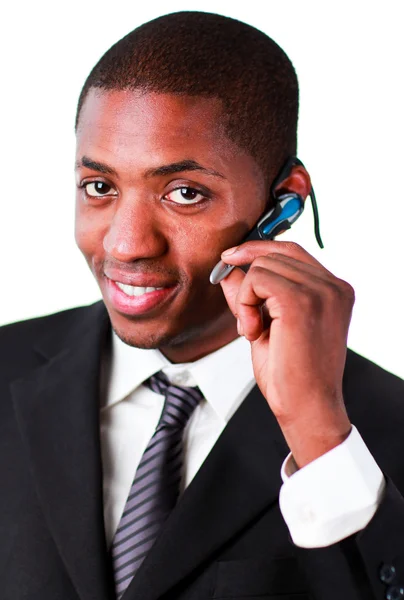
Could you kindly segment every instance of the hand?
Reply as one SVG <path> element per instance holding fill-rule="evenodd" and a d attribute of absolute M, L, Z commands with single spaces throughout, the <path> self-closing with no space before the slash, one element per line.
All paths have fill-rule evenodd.
<path fill-rule="evenodd" d="M 237 266 L 251 264 L 247 274 L 238 268 L 220 283 L 230 308 L 237 319 L 239 332 L 251 342 L 252 358 L 256 380 L 279 424 L 298 466 L 302 467 L 342 442 L 349 434 L 351 427 L 344 405 L 342 390 L 342 379 L 346 356 L 347 335 L 354 301 L 354 293 L 352 287 L 329 272 L 316 260 L 298 245 L 289 242 L 258 241 L 242 244 L 231 254 L 222 253 L 222 260 L 228 264 Z"/>

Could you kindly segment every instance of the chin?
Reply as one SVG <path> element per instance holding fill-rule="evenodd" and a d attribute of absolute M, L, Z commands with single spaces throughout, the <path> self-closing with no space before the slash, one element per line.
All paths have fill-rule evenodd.
<path fill-rule="evenodd" d="M 124 331 L 118 328 L 113 326 L 113 329 L 116 335 L 126 344 L 130 346 L 145 349 L 157 349 L 161 346 L 167 344 L 167 338 L 171 340 L 171 336 L 165 336 L 160 334 L 156 334 L 140 335 L 135 333 L 131 334 L 126 330 Z"/>
<path fill-rule="evenodd" d="M 131 323 L 127 328 L 123 327 L 119 324 L 112 322 L 112 326 L 115 333 L 124 343 L 130 346 L 145 349 L 161 349 L 178 348 L 203 335 L 204 327 L 199 325 L 185 328 L 186 329 L 172 328 L 170 330 L 162 331 L 162 328 L 157 328 L 153 332 L 150 327 L 146 332 L 144 324 L 138 325 Z"/>

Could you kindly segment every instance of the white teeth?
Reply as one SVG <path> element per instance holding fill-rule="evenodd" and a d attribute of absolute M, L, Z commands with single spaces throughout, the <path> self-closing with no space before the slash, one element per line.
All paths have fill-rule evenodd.
<path fill-rule="evenodd" d="M 128 296 L 141 296 L 147 293 L 153 292 L 154 291 L 164 289 L 161 287 L 156 288 L 154 287 L 147 287 L 133 286 L 121 283 L 116 281 L 116 285 Z"/>

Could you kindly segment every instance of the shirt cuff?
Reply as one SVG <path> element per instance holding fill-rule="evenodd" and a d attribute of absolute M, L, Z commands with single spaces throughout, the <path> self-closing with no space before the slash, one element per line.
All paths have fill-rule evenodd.
<path fill-rule="evenodd" d="M 324 547 L 336 543 L 366 527 L 374 515 L 380 503 L 385 487 L 384 476 L 356 428 L 352 425 L 352 430 L 345 441 L 299 470 L 290 453 L 282 465 L 281 473 L 283 484 L 280 491 L 279 502 L 281 511 L 295 545 L 305 548 Z"/>

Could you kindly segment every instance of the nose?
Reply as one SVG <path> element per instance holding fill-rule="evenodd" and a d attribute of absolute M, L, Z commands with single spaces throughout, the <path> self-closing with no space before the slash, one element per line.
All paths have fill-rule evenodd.
<path fill-rule="evenodd" d="M 105 252 L 117 261 L 124 262 L 132 262 L 139 259 L 156 258 L 164 254 L 167 248 L 167 241 L 164 236 L 162 227 L 158 222 L 157 211 L 152 208 L 153 201 L 141 200 L 125 200 L 121 199 L 113 218 L 104 236 L 103 245 Z"/>

